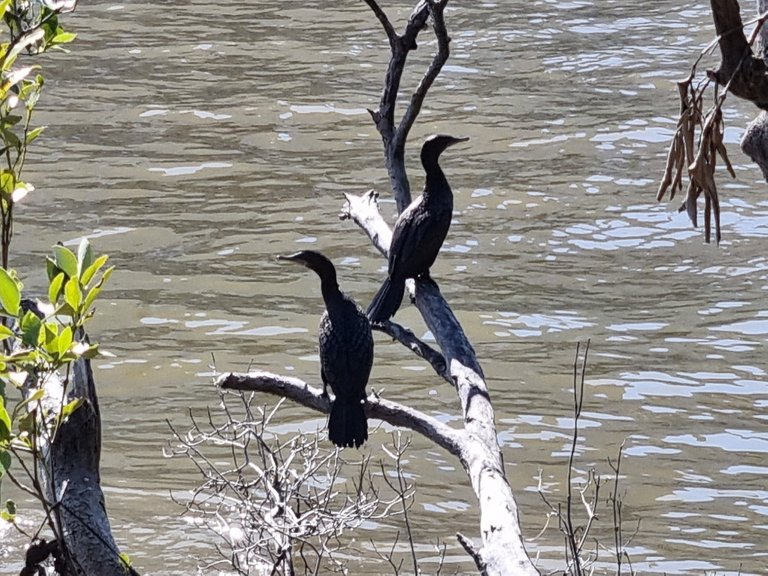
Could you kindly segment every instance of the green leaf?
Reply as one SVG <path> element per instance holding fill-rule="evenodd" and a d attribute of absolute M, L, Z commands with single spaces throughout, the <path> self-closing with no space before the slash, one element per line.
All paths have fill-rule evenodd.
<path fill-rule="evenodd" d="M 48 346 L 58 338 L 59 332 L 59 327 L 57 323 L 53 322 L 46 322 L 43 327 L 44 338 L 43 339 L 43 344 L 48 352 L 55 349 L 58 349 L 54 347 L 52 348 Z"/>
<path fill-rule="evenodd" d="M 94 302 L 96 298 L 101 291 L 104 284 L 109 278 L 114 270 L 114 265 L 106 270 L 99 281 L 88 293 L 85 299 L 83 306 L 83 311 L 88 311 Z"/>
<path fill-rule="evenodd" d="M 48 293 L 49 301 L 54 305 L 56 304 L 61 294 L 62 288 L 65 278 L 64 272 L 60 273 L 52 280 L 50 282 Z"/>
<path fill-rule="evenodd" d="M 0 511 L 0 518 L 7 522 L 12 523 L 15 521 L 16 513 L 16 507 L 15 502 L 11 500 L 7 500 L 5 505 L 5 509 Z M 0 455 L 0 479 L 2 476 L 4 471 L 4 467 L 2 463 L 2 455 Z M 8 452 L 9 463 L 10 467 L 10 454 Z M 1 454 L 6 452 L 3 451 Z"/>
<path fill-rule="evenodd" d="M 87 238 L 83 238 L 79 244 L 77 257 L 78 263 L 78 277 L 82 276 L 83 272 L 89 268 L 93 262 L 94 258 L 92 248 Z"/>
<path fill-rule="evenodd" d="M 83 300 L 83 295 L 77 277 L 72 277 L 67 282 L 64 289 L 64 300 L 72 309 L 76 314 L 80 309 Z"/>
<path fill-rule="evenodd" d="M 54 257 L 56 266 L 66 274 L 69 278 L 73 278 L 77 276 L 78 268 L 77 257 L 67 248 L 57 244 L 54 248 Z"/>
<path fill-rule="evenodd" d="M 73 334 L 72 329 L 69 325 L 63 329 L 58 338 L 58 342 L 57 346 L 59 355 L 62 356 L 68 351 L 72 343 L 73 339 Z"/>
<path fill-rule="evenodd" d="M 36 423 L 35 420 L 35 414 L 29 412 L 18 420 L 18 428 L 20 432 L 25 432 L 31 436 L 35 434 Z"/>
<path fill-rule="evenodd" d="M 46 257 L 46 269 L 47 275 L 49 282 L 53 280 L 58 274 L 62 272 L 58 267 L 52 257 Z"/>
<path fill-rule="evenodd" d="M 82 273 L 81 278 L 81 284 L 86 287 L 92 279 L 95 274 L 99 271 L 108 260 L 109 256 L 103 255 L 98 258 Z"/>
<path fill-rule="evenodd" d="M 11 465 L 11 455 L 8 451 L 0 450 L 0 478 L 10 469 Z"/>
<path fill-rule="evenodd" d="M 26 138 L 26 144 L 28 145 L 34 141 L 44 130 L 47 126 L 41 126 L 33 129 L 28 132 Z"/>
<path fill-rule="evenodd" d="M 10 416 L 5 407 L 4 399 L 0 396 L 0 441 L 4 441 L 10 439 L 11 435 L 11 420 Z"/>
<path fill-rule="evenodd" d="M 24 400 L 17 405 L 14 411 L 14 415 L 16 415 L 29 404 L 35 404 L 42 400 L 45 395 L 45 390 L 41 388 L 37 388 Z M 37 407 L 34 405 L 33 409 Z"/>
<path fill-rule="evenodd" d="M 0 268 L 0 304 L 5 312 L 11 316 L 17 317 L 19 313 L 21 295 L 17 281 L 4 268 Z"/>
<path fill-rule="evenodd" d="M 0 324 L 0 341 L 4 340 L 10 337 L 14 336 L 14 332 L 11 329 L 4 325 Z"/>
<path fill-rule="evenodd" d="M 62 408 L 61 415 L 62 419 L 68 418 L 71 414 L 83 404 L 84 400 L 83 398 L 76 398 L 68 403 Z"/>
<path fill-rule="evenodd" d="M 0 190 L 6 195 L 10 196 L 15 188 L 16 184 L 16 176 L 14 172 L 9 170 L 3 170 L 0 174 Z"/>
<path fill-rule="evenodd" d="M 54 37 L 51 42 L 54 44 L 64 44 L 72 42 L 77 36 L 77 33 L 62 32 L 58 32 Z"/>
<path fill-rule="evenodd" d="M 11 195 L 11 199 L 14 204 L 22 200 L 30 192 L 34 191 L 35 189 L 33 185 L 28 183 L 22 182 L 17 182 L 17 184 Z"/>
<path fill-rule="evenodd" d="M 99 356 L 99 348 L 98 344 L 90 344 L 87 349 L 80 354 L 81 357 L 85 359 L 92 359 Z"/>
<path fill-rule="evenodd" d="M 23 317 L 21 322 L 22 336 L 22 342 L 26 345 L 32 347 L 37 345 L 40 331 L 42 323 L 39 317 L 31 311 L 27 311 Z"/>
<path fill-rule="evenodd" d="M 4 127 L 0 127 L 0 133 L 5 143 L 10 146 L 17 150 L 21 150 L 21 142 L 17 135 L 9 129 Z"/>

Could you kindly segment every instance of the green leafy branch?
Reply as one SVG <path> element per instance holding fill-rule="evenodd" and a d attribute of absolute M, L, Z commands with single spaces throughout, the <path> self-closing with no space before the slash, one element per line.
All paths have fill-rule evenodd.
<path fill-rule="evenodd" d="M 39 3 L 22 0 L 0 0 L 0 16 L 6 25 L 8 32 L 7 38 L 0 43 L 0 158 L 0 251 L 2 267 L 7 269 L 13 228 L 13 207 L 35 187 L 21 178 L 26 158 L 28 146 L 43 132 L 44 126 L 32 128 L 32 117 L 43 88 L 44 82 L 39 65 L 17 66 L 21 54 L 36 55 L 55 48 L 59 49 L 76 39 L 76 34 L 64 30 L 59 23 L 59 14 L 74 10 L 76 2 L 52 2 Z"/>
<path fill-rule="evenodd" d="M 90 359 L 98 354 L 98 346 L 77 337 L 81 329 L 93 315 L 95 300 L 114 270 L 114 266 L 107 266 L 107 255 L 96 255 L 87 239 L 82 239 L 76 254 L 61 244 L 54 247 L 52 256 L 47 259 L 49 303 L 36 303 L 22 298 L 23 285 L 13 272 L 0 268 L 0 315 L 5 321 L 0 327 L 0 339 L 8 351 L 0 355 L 0 480 L 6 475 L 19 487 L 42 501 L 47 511 L 53 506 L 45 502 L 36 465 L 33 470 L 23 467 L 33 487 L 29 488 L 11 473 L 12 454 L 20 463 L 24 454 L 31 455 L 37 463 L 42 458 L 41 447 L 52 444 L 58 428 L 82 403 L 80 398 L 65 402 L 71 364 L 81 358 Z M 61 392 L 52 401 L 45 387 L 50 378 L 61 371 L 66 371 Z M 11 502 L 0 513 L 0 518 L 10 522 L 15 520 L 15 505 Z M 17 389 L 22 398 L 10 409 L 7 403 L 8 390 Z"/>

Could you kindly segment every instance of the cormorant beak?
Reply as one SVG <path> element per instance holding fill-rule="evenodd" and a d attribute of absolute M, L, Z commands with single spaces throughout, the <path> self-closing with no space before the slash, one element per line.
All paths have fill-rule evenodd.
<path fill-rule="evenodd" d="M 284 260 L 298 263 L 304 265 L 306 264 L 301 252 L 298 252 L 293 254 L 287 255 L 277 255 L 276 258 L 279 261 Z"/>
<path fill-rule="evenodd" d="M 469 141 L 471 139 L 468 137 L 450 137 L 450 139 L 446 145 L 446 148 L 454 145 L 460 143 Z"/>

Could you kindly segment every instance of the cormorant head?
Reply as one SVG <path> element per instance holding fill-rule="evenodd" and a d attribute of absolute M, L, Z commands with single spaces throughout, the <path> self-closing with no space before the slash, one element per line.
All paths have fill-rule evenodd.
<path fill-rule="evenodd" d="M 447 148 L 455 144 L 468 141 L 469 137 L 455 137 L 448 135 L 434 135 L 427 138 L 422 147 L 421 154 L 421 159 L 424 166 L 430 165 L 436 163 L 441 153 Z"/>
<path fill-rule="evenodd" d="M 278 255 L 277 260 L 287 260 L 301 264 L 316 272 L 323 282 L 329 281 L 336 282 L 336 274 L 335 269 L 331 261 L 321 253 L 309 250 L 305 250 L 289 255 Z"/>

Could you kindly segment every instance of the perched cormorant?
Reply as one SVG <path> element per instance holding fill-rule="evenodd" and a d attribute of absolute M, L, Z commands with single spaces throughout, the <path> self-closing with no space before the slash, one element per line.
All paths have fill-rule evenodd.
<path fill-rule="evenodd" d="M 447 147 L 469 140 L 445 135 L 436 135 L 428 138 L 422 146 L 421 159 L 426 175 L 425 186 L 422 195 L 411 203 L 399 216 L 395 224 L 389 252 L 388 276 L 370 304 L 367 313 L 371 323 L 384 322 L 394 315 L 400 306 L 404 292 L 406 279 L 427 275 L 438 254 L 450 226 L 453 208 L 453 194 L 446 178 L 438 163 L 439 156 Z"/>
<path fill-rule="evenodd" d="M 328 397 L 327 388 L 329 384 L 335 396 L 328 423 L 328 433 L 330 441 L 340 447 L 360 447 L 368 437 L 367 422 L 363 403 L 366 396 L 365 390 L 372 366 L 374 343 L 368 318 L 352 298 L 345 295 L 339 288 L 335 269 L 331 261 L 323 255 L 314 251 L 302 251 L 288 256 L 278 256 L 278 259 L 300 263 L 317 273 L 321 280 L 321 290 L 326 309 L 319 324 L 319 352 L 324 396 Z"/>

